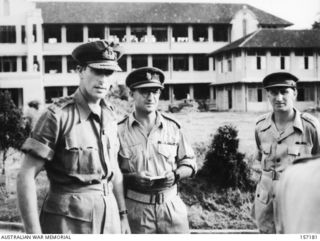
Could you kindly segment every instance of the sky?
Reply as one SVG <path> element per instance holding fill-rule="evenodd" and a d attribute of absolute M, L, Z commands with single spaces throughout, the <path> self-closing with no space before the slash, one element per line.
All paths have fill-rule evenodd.
<path fill-rule="evenodd" d="M 246 3 L 265 11 L 284 19 L 294 24 L 290 29 L 305 29 L 310 28 L 316 19 L 320 19 L 320 0 L 175 0 L 171 1 L 161 0 L 150 0 L 153 2 L 198 2 L 221 3 Z M 145 0 L 132 0 L 134 1 L 127 0 L 95 0 L 93 1 L 106 2 L 140 2 Z M 88 0 L 68 0 L 71 1 L 90 1 Z M 48 0 L 51 1 L 69 1 L 67 0 Z M 35 0 L 38 1 L 49 1 L 47 0 Z"/>

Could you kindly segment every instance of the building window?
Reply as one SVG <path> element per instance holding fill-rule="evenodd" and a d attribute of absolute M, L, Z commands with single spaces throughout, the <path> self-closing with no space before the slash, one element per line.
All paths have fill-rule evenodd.
<path fill-rule="evenodd" d="M 33 43 L 37 42 L 37 33 L 36 24 L 31 25 L 33 26 L 32 29 L 32 37 L 33 37 L 32 41 Z"/>
<path fill-rule="evenodd" d="M 66 25 L 67 39 L 67 42 L 83 42 L 83 26 L 81 25 L 75 24 L 73 25 Z"/>
<path fill-rule="evenodd" d="M 193 85 L 194 87 L 194 99 L 209 99 L 210 97 L 210 89 L 208 84 L 195 84 Z"/>
<path fill-rule="evenodd" d="M 26 34 L 25 25 L 22 25 L 21 28 L 21 41 L 22 43 L 26 43 Z"/>
<path fill-rule="evenodd" d="M 145 26 L 133 26 L 132 25 L 131 30 L 130 42 L 146 42 L 148 41 L 146 37 L 147 33 L 147 27 Z"/>
<path fill-rule="evenodd" d="M 223 62 L 223 58 L 220 62 L 220 73 L 223 73 L 224 71 Z"/>
<path fill-rule="evenodd" d="M 189 62 L 188 55 L 173 55 L 173 70 L 176 71 L 188 71 L 189 69 Z"/>
<path fill-rule="evenodd" d="M 67 94 L 68 96 L 74 94 L 77 89 L 78 89 L 78 86 L 67 86 Z"/>
<path fill-rule="evenodd" d="M 280 69 L 285 69 L 285 58 L 286 57 L 282 56 L 280 58 Z"/>
<path fill-rule="evenodd" d="M 49 24 L 45 24 L 47 25 L 43 25 L 44 37 L 44 42 L 47 43 L 56 43 L 61 42 L 61 25 Z"/>
<path fill-rule="evenodd" d="M 114 40 L 116 42 L 126 42 L 126 37 L 125 39 L 126 33 L 126 28 L 125 26 L 115 25 L 114 26 L 110 26 L 109 29 L 110 38 Z"/>
<path fill-rule="evenodd" d="M 304 69 L 309 69 L 309 61 L 308 56 L 305 56 L 304 59 Z"/>
<path fill-rule="evenodd" d="M 127 55 L 123 55 L 118 61 L 118 63 L 119 67 L 123 70 L 122 71 L 126 72 L 127 70 Z"/>
<path fill-rule="evenodd" d="M 16 43 L 16 27 L 14 26 L 0 26 L 0 43 Z"/>
<path fill-rule="evenodd" d="M 263 96 L 262 98 L 263 94 L 262 96 L 263 90 L 260 88 L 258 88 L 257 91 L 257 100 L 258 102 L 262 102 L 263 100 Z"/>
<path fill-rule="evenodd" d="M 9 56 L 7 57 L 0 57 L 0 72 L 16 72 L 17 70 L 17 57 Z"/>
<path fill-rule="evenodd" d="M 70 73 L 75 73 L 77 68 L 78 63 L 71 57 L 73 56 L 67 56 L 67 72 Z"/>
<path fill-rule="evenodd" d="M 148 65 L 148 59 L 147 55 L 132 55 L 132 68 L 135 69 L 142 67 L 144 67 Z"/>
<path fill-rule="evenodd" d="M 154 36 L 155 40 L 155 42 L 167 42 L 168 40 L 168 33 L 167 26 L 152 26 L 152 35 Z"/>
<path fill-rule="evenodd" d="M 174 25 L 172 28 L 172 41 L 175 42 L 187 42 L 189 41 L 188 36 L 188 26 L 184 25 Z"/>
<path fill-rule="evenodd" d="M 302 89 L 301 87 L 297 89 L 298 93 L 297 97 L 297 101 L 314 101 L 315 99 L 314 88 L 309 86 L 304 86 Z"/>
<path fill-rule="evenodd" d="M 212 63 L 213 61 L 213 71 L 217 70 L 216 69 L 216 59 L 214 57 Z"/>
<path fill-rule="evenodd" d="M 228 26 L 226 25 L 215 25 L 213 31 L 213 41 L 220 42 L 228 42 Z"/>
<path fill-rule="evenodd" d="M 248 90 L 248 101 L 251 102 L 263 102 L 266 98 L 266 92 L 261 88 L 255 86 L 253 87 L 249 87 Z"/>
<path fill-rule="evenodd" d="M 94 41 L 98 40 L 106 38 L 105 37 L 105 29 L 104 25 L 101 25 L 97 24 L 95 25 L 88 25 L 88 35 L 89 41 Z"/>
<path fill-rule="evenodd" d="M 257 56 L 257 63 L 256 61 L 257 66 L 256 64 L 258 70 L 262 69 L 261 68 L 261 57 L 259 56 Z"/>
<path fill-rule="evenodd" d="M 25 72 L 27 71 L 27 56 L 22 56 L 22 71 Z"/>
<path fill-rule="evenodd" d="M 243 36 L 246 36 L 247 34 L 247 19 L 243 19 L 242 21 L 243 29 Z"/>
<path fill-rule="evenodd" d="M 198 54 L 200 55 L 194 55 L 193 58 L 193 66 L 194 70 L 199 71 L 205 71 L 209 70 L 209 59 L 206 55 L 202 54 Z"/>
<path fill-rule="evenodd" d="M 52 103 L 55 99 L 63 96 L 63 87 L 45 87 L 45 100 L 47 104 L 50 103 Z"/>
<path fill-rule="evenodd" d="M 232 72 L 232 60 L 230 59 L 227 60 L 228 72 Z"/>
<path fill-rule="evenodd" d="M 208 40 L 208 26 L 206 25 L 194 25 L 193 28 L 193 40 L 197 42 L 207 42 Z"/>
<path fill-rule="evenodd" d="M 62 71 L 62 60 L 61 56 L 44 56 L 45 69 L 45 73 L 50 73 L 52 74 L 57 73 L 61 73 Z"/>
<path fill-rule="evenodd" d="M 168 71 L 168 55 L 153 55 L 152 58 L 152 64 L 153 66 L 158 68 L 164 71 Z"/>

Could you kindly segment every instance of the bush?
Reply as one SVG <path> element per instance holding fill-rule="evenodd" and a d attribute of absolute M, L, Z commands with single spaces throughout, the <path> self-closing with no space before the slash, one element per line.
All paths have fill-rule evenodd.
<path fill-rule="evenodd" d="M 238 188 L 245 191 L 252 191 L 254 188 L 254 182 L 250 178 L 250 169 L 244 160 L 244 154 L 238 152 L 239 140 L 237 137 L 238 135 L 238 130 L 234 126 L 230 125 L 225 125 L 218 128 L 217 132 L 214 136 L 211 144 L 205 158 L 205 162 L 200 174 L 204 176 L 213 184 L 222 189 L 229 188 Z"/>

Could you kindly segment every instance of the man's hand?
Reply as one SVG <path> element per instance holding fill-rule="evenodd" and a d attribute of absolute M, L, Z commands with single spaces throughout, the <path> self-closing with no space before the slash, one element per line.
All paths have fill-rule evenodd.
<path fill-rule="evenodd" d="M 136 173 L 135 177 L 135 181 L 138 186 L 144 188 L 150 188 L 153 184 L 155 182 L 150 179 L 151 175 L 150 173 L 146 171 L 141 171 L 143 172 Z"/>
<path fill-rule="evenodd" d="M 174 185 L 175 180 L 175 176 L 173 171 L 169 171 L 165 173 L 165 175 L 166 179 L 164 180 L 163 185 L 165 187 L 170 187 Z"/>
<path fill-rule="evenodd" d="M 127 214 L 120 216 L 121 228 L 121 233 L 124 234 L 131 234 L 131 230 L 129 224 Z"/>

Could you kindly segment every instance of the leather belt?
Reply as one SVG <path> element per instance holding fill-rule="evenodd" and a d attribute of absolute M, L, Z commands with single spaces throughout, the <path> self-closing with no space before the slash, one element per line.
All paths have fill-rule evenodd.
<path fill-rule="evenodd" d="M 126 198 L 139 202 L 147 204 L 161 204 L 170 199 L 178 194 L 177 187 L 177 185 L 175 185 L 169 189 L 155 193 L 143 193 L 128 189 L 126 193 Z"/>
<path fill-rule="evenodd" d="M 279 172 L 278 172 L 274 170 L 270 170 L 266 171 L 267 170 L 262 170 L 262 175 L 266 176 L 272 179 L 273 180 L 279 180 L 281 175 L 281 171 Z"/>

